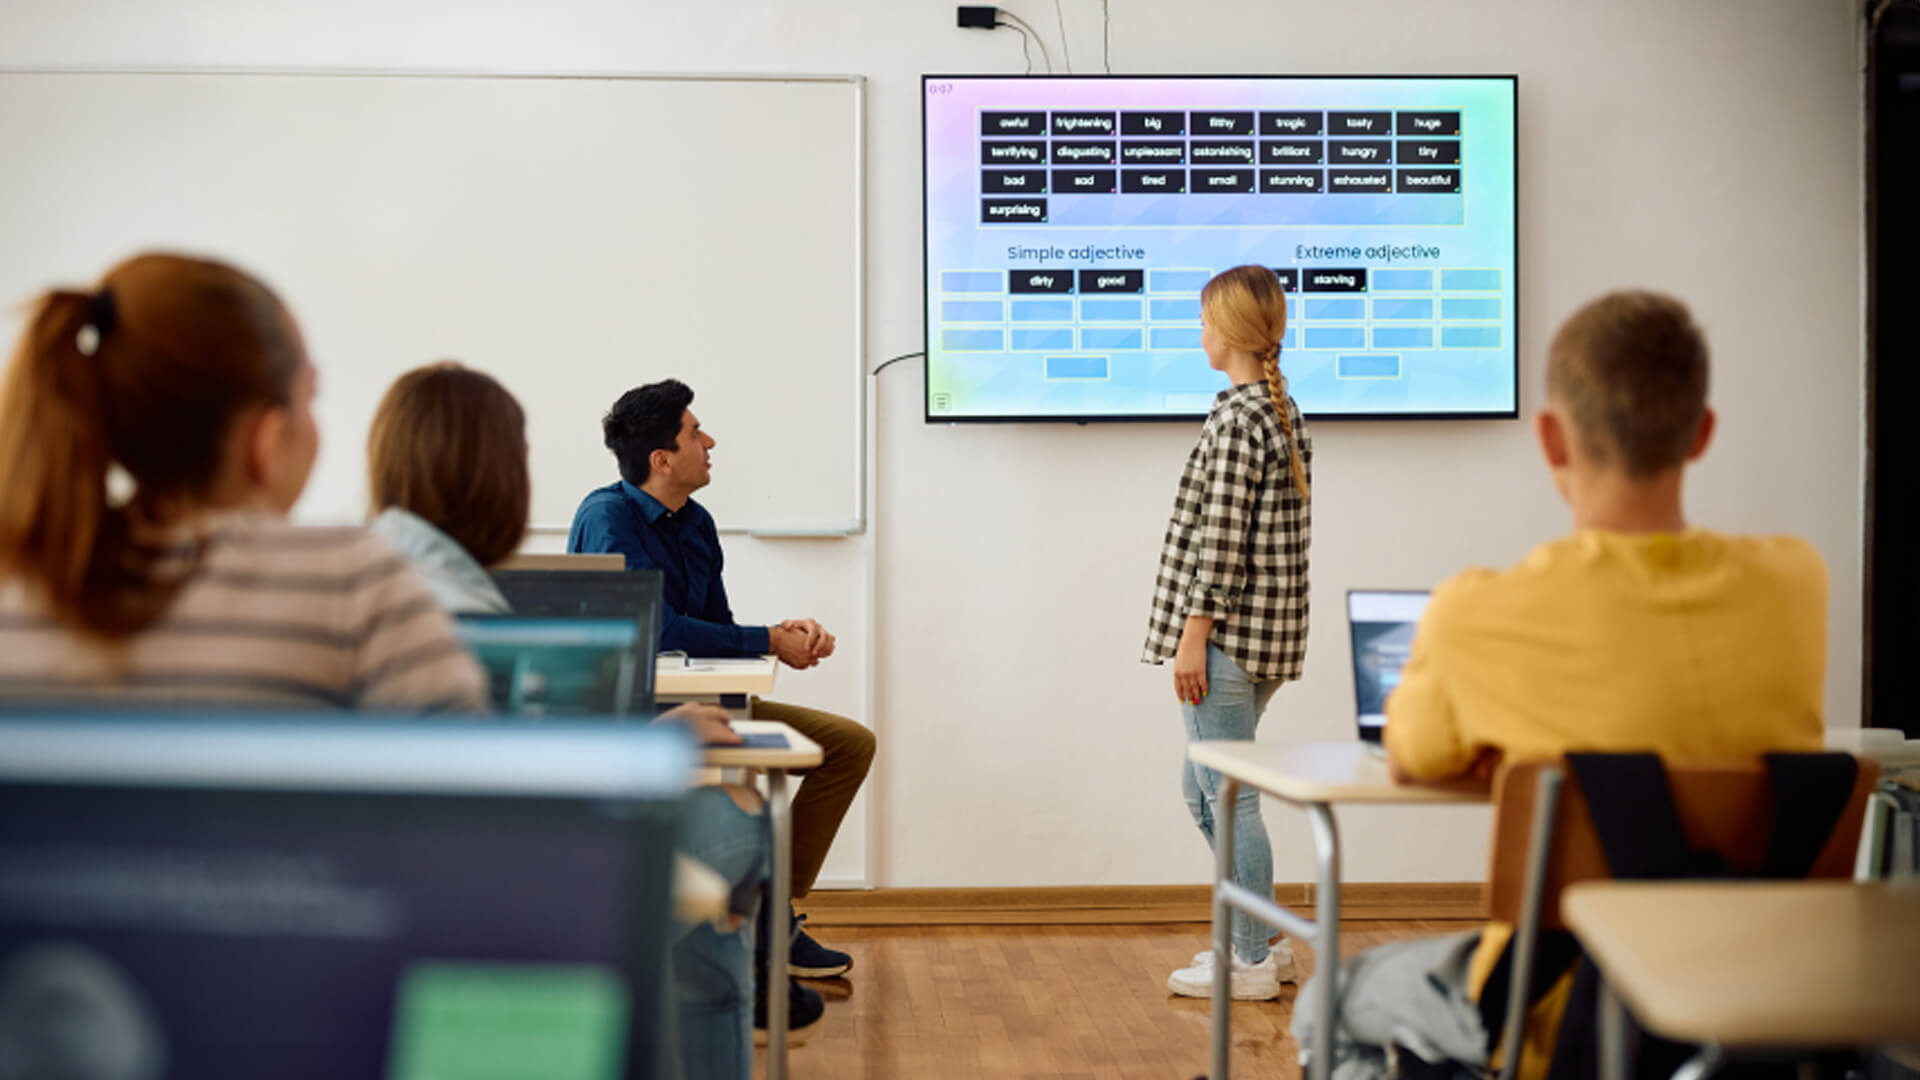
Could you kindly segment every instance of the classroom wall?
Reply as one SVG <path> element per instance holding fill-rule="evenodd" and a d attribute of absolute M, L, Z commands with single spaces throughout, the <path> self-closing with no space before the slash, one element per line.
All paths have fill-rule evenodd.
<path fill-rule="evenodd" d="M 1554 322 L 1597 291 L 1628 284 L 1670 289 L 1692 302 L 1714 345 L 1720 437 L 1689 491 L 1695 520 L 1727 529 L 1799 533 L 1820 548 L 1831 570 L 1829 723 L 1858 723 L 1862 382 L 1859 98 L 1852 4 L 1818 0 L 1488 0 L 1480 3 L 1112 0 L 1112 59 L 1116 72 L 1516 72 L 1520 78 L 1523 405 L 1539 403 L 1539 357 Z M 828 867 L 832 881 L 893 886 L 1199 883 L 1209 863 L 1177 793 L 1182 739 L 1166 672 L 1136 663 L 1160 532 L 1193 425 L 947 427 L 922 424 L 919 369 L 903 362 L 876 378 L 871 531 L 848 541 L 731 541 L 733 592 L 744 617 L 816 614 L 842 632 L 843 656 L 832 667 L 786 679 L 782 695 L 862 714 L 870 691 L 881 742 L 869 836 L 853 822 Z M 1017 35 L 954 30 L 951 4 L 926 0 L 733 0 L 720 4 L 585 0 L 290 0 L 240 6 L 221 0 L 10 0 L 0 7 L 0 65 L 327 67 L 571 71 L 855 72 L 870 77 L 869 334 L 877 359 L 921 347 L 918 73 L 1020 70 Z M 1305 680 L 1278 695 L 1261 734 L 1272 741 L 1347 738 L 1353 713 L 1341 597 L 1349 586 L 1426 586 L 1466 563 L 1504 564 L 1567 526 L 1521 422 L 1317 424 L 1313 631 Z M 1484 860 L 1485 811 L 1343 812 L 1350 880 L 1477 879 Z M 1280 879 L 1311 879 L 1309 835 L 1297 815 L 1269 808 Z M 1091 71 L 1101 40 L 1096 0 L 1062 0 L 1077 68 Z M 1052 5 L 1020 0 L 1009 6 L 1055 40 Z M 671 370 L 636 357 L 636 382 Z"/>

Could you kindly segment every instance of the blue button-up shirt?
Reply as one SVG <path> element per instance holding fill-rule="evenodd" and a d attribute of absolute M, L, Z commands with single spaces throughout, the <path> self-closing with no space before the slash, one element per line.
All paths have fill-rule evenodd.
<path fill-rule="evenodd" d="M 624 556 L 629 570 L 654 569 L 662 572 L 664 580 L 661 649 L 715 657 L 760 655 L 770 651 L 768 628 L 735 625 L 722 579 L 723 556 L 714 519 L 699 503 L 690 500 L 678 511 L 671 511 L 649 494 L 623 481 L 592 491 L 578 508 L 569 534 L 569 553 L 617 553 Z"/>

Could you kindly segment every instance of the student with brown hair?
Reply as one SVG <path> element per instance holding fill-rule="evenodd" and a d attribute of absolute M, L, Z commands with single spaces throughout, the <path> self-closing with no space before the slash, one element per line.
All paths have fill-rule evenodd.
<path fill-rule="evenodd" d="M 389 389 L 376 410 L 368 441 L 369 492 L 375 514 L 371 529 L 408 558 L 442 606 L 450 612 L 505 613 L 511 609 L 486 571 L 515 553 L 526 533 L 531 496 L 524 412 L 512 394 L 490 376 L 448 360 L 404 373 Z"/>
<path fill-rule="evenodd" d="M 1212 367 L 1228 376 L 1230 388 L 1219 393 L 1182 473 L 1163 545 L 1143 660 L 1156 664 L 1173 660 L 1173 681 L 1189 739 L 1253 739 L 1261 714 L 1282 683 L 1300 678 L 1307 640 L 1311 441 L 1278 363 L 1286 324 L 1286 297 L 1276 274 L 1264 266 L 1241 266 L 1222 272 L 1206 284 L 1201 295 L 1202 346 Z M 1231 995 L 1238 1000 L 1276 998 L 1281 983 L 1298 979 L 1289 943 L 1269 946 L 1270 928 L 1237 912 L 1233 917 Z M 1272 850 L 1260 813 L 1258 792 L 1245 787 L 1235 805 L 1234 874 L 1237 884 L 1260 895 L 1273 895 Z M 1213 845 L 1220 775 L 1183 762 L 1182 786 L 1191 814 L 1208 844 Z M 1169 991 L 1182 996 L 1210 996 L 1216 959 L 1209 948 L 1168 978 Z"/>
<path fill-rule="evenodd" d="M 1497 761 L 1550 759 L 1571 752 L 1654 752 L 1669 762 L 1700 763 L 1822 747 L 1828 577 L 1819 554 L 1797 537 L 1731 535 L 1693 526 L 1682 505 L 1685 468 L 1705 452 L 1713 431 L 1707 342 L 1684 305 L 1670 296 L 1634 291 L 1608 294 L 1579 309 L 1560 328 L 1549 346 L 1545 403 L 1533 427 L 1554 484 L 1571 509 L 1574 532 L 1540 546 L 1511 569 L 1465 571 L 1438 587 L 1421 621 L 1400 684 L 1388 700 L 1385 740 L 1395 778 L 1426 783 L 1490 773 Z M 1483 1064 L 1489 1027 L 1475 1008 L 1509 941 L 1511 927 L 1492 924 L 1464 936 L 1381 947 L 1350 963 L 1342 982 L 1342 1067 L 1358 1077 L 1384 1075 L 1384 1042 L 1471 1049 L 1461 1064 Z M 1518 1075 L 1529 1080 L 1546 1075 L 1570 980 L 1564 978 L 1531 1009 Z M 1304 1047 L 1316 1020 L 1308 1007 L 1296 1012 L 1294 1030 Z"/>
<path fill-rule="evenodd" d="M 407 563 L 364 530 L 296 528 L 284 519 L 307 483 L 319 444 L 312 406 L 316 377 L 294 318 L 264 284 L 231 266 L 177 255 L 147 254 L 114 266 L 93 291 L 55 290 L 38 300 L 0 389 L 0 684 L 0 698 L 49 702 L 112 698 L 368 708 L 485 709 L 486 680 Z"/>

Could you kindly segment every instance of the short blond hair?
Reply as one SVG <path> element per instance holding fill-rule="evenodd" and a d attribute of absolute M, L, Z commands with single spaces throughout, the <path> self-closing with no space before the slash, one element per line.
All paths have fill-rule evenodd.
<path fill-rule="evenodd" d="M 1709 355 L 1706 340 L 1685 305 L 1674 297 L 1647 291 L 1621 291 L 1608 294 L 1585 305 L 1562 324 L 1548 349 L 1547 388 L 1550 399 L 1567 411 L 1583 450 L 1602 464 L 1618 467 L 1633 477 L 1642 479 L 1684 464 L 1693 449 L 1706 408 L 1709 385 Z"/>

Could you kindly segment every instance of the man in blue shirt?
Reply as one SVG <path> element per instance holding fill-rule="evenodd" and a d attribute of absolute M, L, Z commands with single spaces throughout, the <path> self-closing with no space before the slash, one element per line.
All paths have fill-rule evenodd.
<path fill-rule="evenodd" d="M 690 496 L 711 482 L 710 450 L 716 445 L 689 408 L 694 392 L 680 381 L 668 380 L 632 389 L 618 400 L 603 420 L 604 443 L 615 456 L 622 480 L 589 493 L 576 512 L 569 538 L 570 553 L 622 553 L 629 569 L 659 569 L 665 581 L 661 649 L 714 657 L 772 654 L 794 669 L 810 668 L 834 654 L 835 638 L 812 619 L 795 619 L 768 626 L 736 624 L 722 579 L 723 555 L 713 517 Z M 873 734 L 855 721 L 822 711 L 755 699 L 751 705 L 755 718 L 784 722 L 822 746 L 824 762 L 809 772 L 797 790 L 792 807 L 793 898 L 804 898 L 812 887 L 834 837 L 871 764 L 875 746 Z M 789 969 L 797 976 L 822 978 L 840 975 L 851 967 L 851 957 L 814 943 L 789 912 L 795 928 Z"/>

